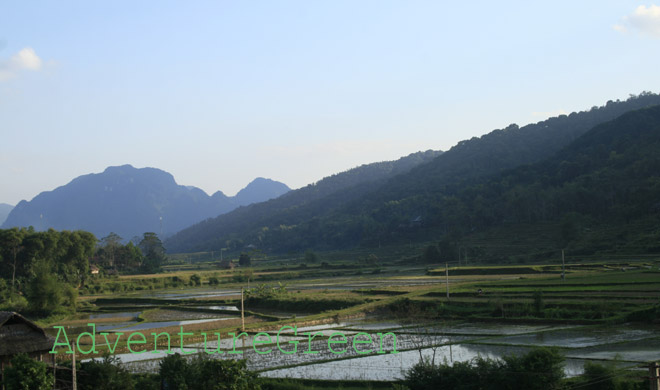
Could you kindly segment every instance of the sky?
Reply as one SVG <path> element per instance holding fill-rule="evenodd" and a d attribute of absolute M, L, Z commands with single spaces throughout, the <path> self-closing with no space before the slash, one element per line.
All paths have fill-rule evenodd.
<path fill-rule="evenodd" d="M 155 167 L 172 173 L 179 184 L 196 186 L 210 193 L 220 190 L 231 196 L 256 177 L 272 178 L 295 189 L 362 164 L 393 159 L 421 150 L 447 150 L 458 142 L 517 122 L 520 126 L 565 113 L 584 110 L 645 91 L 660 92 L 660 4 L 622 0 L 457 2 L 404 0 L 250 1 L 61 1 L 0 0 L 0 203 L 15 204 L 62 185 L 83 174 L 101 172 L 108 166 L 131 164 L 136 167 Z"/>

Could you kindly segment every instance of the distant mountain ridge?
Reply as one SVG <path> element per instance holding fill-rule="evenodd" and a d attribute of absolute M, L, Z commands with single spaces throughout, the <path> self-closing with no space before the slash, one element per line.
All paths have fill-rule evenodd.
<path fill-rule="evenodd" d="M 14 207 L 14 206 L 4 203 L 0 203 L 0 225 L 4 222 L 11 211 Z"/>
<path fill-rule="evenodd" d="M 279 196 L 290 190 L 285 184 L 268 179 L 257 178 L 234 197 L 228 197 L 219 191 L 210 196 L 197 187 L 178 185 L 171 174 L 156 168 L 135 168 L 130 165 L 107 167 L 105 172 L 80 176 L 65 185 L 50 191 L 43 192 L 30 201 L 22 201 L 14 207 L 3 224 L 3 228 L 32 226 L 39 231 L 53 228 L 59 230 L 87 230 L 102 238 L 112 231 L 127 240 L 149 231 L 167 236 L 195 223 L 232 210 L 237 207 Z"/>
<path fill-rule="evenodd" d="M 262 202 L 271 199 L 276 198 L 291 190 L 288 186 L 283 183 L 269 179 L 258 177 L 251 182 L 244 188 L 239 191 L 233 198 L 235 204 L 239 206 L 244 206 L 249 204 Z"/>

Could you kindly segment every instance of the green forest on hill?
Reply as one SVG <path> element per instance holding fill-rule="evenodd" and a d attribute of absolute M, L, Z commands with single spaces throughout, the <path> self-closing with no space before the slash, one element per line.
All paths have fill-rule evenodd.
<path fill-rule="evenodd" d="M 604 107 L 594 107 L 589 111 L 564 115 L 521 128 L 515 125 L 460 143 L 450 150 L 396 175 L 384 179 L 328 191 L 312 200 L 299 191 L 311 191 L 312 187 L 292 192 L 279 199 L 239 210 L 188 228 L 166 241 L 166 245 L 171 252 L 183 251 L 238 250 L 250 245 L 271 253 L 299 252 L 309 249 L 328 250 L 437 241 L 447 258 L 455 259 L 461 246 L 467 245 L 485 261 L 505 261 L 520 249 L 513 249 L 516 240 L 541 241 L 539 256 L 549 256 L 569 246 L 580 254 L 625 251 L 637 253 L 654 253 L 658 252 L 658 233 L 654 228 L 660 208 L 658 204 L 658 139 L 660 119 L 657 108 L 629 111 L 660 104 L 660 95 L 644 93 L 623 102 L 608 102 Z M 487 238 L 490 233 L 506 239 L 499 240 L 497 249 L 489 248 L 493 243 Z M 351 171 L 336 176 L 348 175 Z"/>

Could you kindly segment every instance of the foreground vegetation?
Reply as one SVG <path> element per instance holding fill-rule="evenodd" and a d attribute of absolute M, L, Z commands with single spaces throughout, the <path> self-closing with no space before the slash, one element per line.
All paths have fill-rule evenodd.
<path fill-rule="evenodd" d="M 570 256 L 564 268 L 559 261 L 551 263 L 479 265 L 474 257 L 466 267 L 464 258 L 448 267 L 438 255 L 442 243 L 428 242 L 421 245 L 338 252 L 310 252 L 293 256 L 270 257 L 254 253 L 233 260 L 235 269 L 223 269 L 212 254 L 181 255 L 161 259 L 161 272 L 139 274 L 139 267 L 123 274 L 83 275 L 74 268 L 67 268 L 64 258 L 77 251 L 67 250 L 71 232 L 25 232 L 21 243 L 31 244 L 50 237 L 53 244 L 30 252 L 35 255 L 27 270 L 17 270 L 14 296 L 28 297 L 24 311 L 37 316 L 40 326 L 66 325 L 71 339 L 88 330 L 89 314 L 106 314 L 139 310 L 138 321 L 159 321 L 207 316 L 234 315 L 235 319 L 191 325 L 187 330 L 193 332 L 210 331 L 225 334 L 242 326 L 236 312 L 210 308 L 221 306 L 240 306 L 240 289 L 244 290 L 246 314 L 245 329 L 249 334 L 293 324 L 304 326 L 372 315 L 383 316 L 410 327 L 425 323 L 439 324 L 454 321 L 512 323 L 564 323 L 612 326 L 631 321 L 654 323 L 660 322 L 660 261 L 647 255 L 637 259 L 597 261 Z M 387 388 L 404 385 L 411 389 L 422 388 L 424 383 L 447 384 L 450 379 L 471 384 L 460 375 L 479 379 L 481 384 L 493 382 L 497 371 L 512 372 L 511 364 L 522 364 L 519 357 L 495 361 L 481 359 L 449 365 L 445 362 L 421 362 L 409 371 L 405 383 L 389 383 L 278 379 L 259 379 L 258 383 L 263 389 L 358 388 Z M 90 377 L 109 376 L 103 383 L 137 389 L 159 388 L 162 376 L 129 374 L 107 359 L 102 362 L 80 364 L 81 372 L 90 371 Z M 635 389 L 640 383 L 612 367 L 587 364 L 584 378 L 560 379 L 556 388 L 589 387 L 589 376 L 612 376 L 614 389 Z M 31 286 L 60 289 L 50 295 L 57 297 L 58 308 L 49 315 L 47 310 L 37 308 Z M 120 244 L 112 256 L 106 242 L 91 252 L 102 259 L 122 262 L 120 253 L 132 244 Z M 190 295 L 175 299 L 144 294 L 159 290 Z M 189 388 L 205 388 L 189 379 L 175 378 Z M 116 353 L 128 352 L 124 338 L 116 346 Z M 64 287 L 76 292 L 66 306 Z M 5 282 L 4 297 L 11 297 L 11 284 Z M 185 343 L 199 342 L 199 335 L 184 338 Z M 3 259 L 12 258 L 13 253 L 3 246 Z M 5 308 L 10 308 L 16 298 L 2 301 Z M 135 256 L 144 260 L 148 252 L 141 249 Z M 178 362 L 189 371 L 204 370 Z M 46 273 L 39 274 L 40 264 L 47 264 Z M 207 298 L 203 293 L 224 292 Z M 26 249 L 19 249 L 16 254 L 27 255 Z M 145 349 L 154 349 L 148 339 Z M 174 328 L 158 328 L 173 333 Z M 81 344 L 90 345 L 86 338 Z"/>
<path fill-rule="evenodd" d="M 188 389 L 209 390 L 227 389 L 236 390 L 295 390 L 336 388 L 340 389 L 457 390 L 564 390 L 575 389 L 644 390 L 648 388 L 648 380 L 642 380 L 636 375 L 609 365 L 586 362 L 584 375 L 566 380 L 563 370 L 564 358 L 557 349 L 537 348 L 522 356 L 506 356 L 501 359 L 476 358 L 470 361 L 436 364 L 428 360 L 422 360 L 407 371 L 403 380 L 399 382 L 339 381 L 328 381 L 260 378 L 247 370 L 245 360 L 215 360 L 197 357 L 191 360 L 175 354 L 161 360 L 159 374 L 131 374 L 123 368 L 111 357 L 77 364 L 78 388 L 82 390 L 154 390 L 162 388 L 173 390 L 184 390 Z M 70 380 L 70 370 L 59 370 L 55 378 L 44 363 L 35 361 L 24 355 L 18 355 L 6 371 L 4 384 L 7 390 L 32 389 L 51 389 L 54 382 L 65 383 Z"/>

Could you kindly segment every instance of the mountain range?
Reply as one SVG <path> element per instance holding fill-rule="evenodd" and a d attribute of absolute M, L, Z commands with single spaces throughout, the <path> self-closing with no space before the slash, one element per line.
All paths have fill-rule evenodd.
<path fill-rule="evenodd" d="M 0 203 L 0 225 L 4 222 L 14 206 L 4 203 Z"/>
<path fill-rule="evenodd" d="M 332 178 L 325 179 L 316 184 L 293 191 L 277 199 L 235 210 L 192 226 L 170 237 L 165 243 L 169 251 L 176 252 L 215 250 L 222 248 L 240 250 L 250 244 L 267 251 L 283 253 L 308 249 L 331 250 L 358 246 L 371 247 L 386 243 L 438 240 L 452 241 L 455 251 L 458 242 L 478 233 L 505 224 L 542 223 L 558 225 L 569 209 L 539 202 L 544 196 L 541 183 L 528 183 L 518 176 L 519 181 L 505 181 L 509 171 L 524 172 L 539 163 L 552 168 L 543 174 L 552 175 L 573 171 L 580 172 L 579 166 L 589 163 L 577 157 L 584 154 L 574 146 L 587 142 L 602 145 L 605 154 L 618 149 L 615 145 L 623 140 L 600 141 L 600 126 L 613 121 L 611 133 L 632 141 L 626 133 L 628 125 L 614 120 L 625 114 L 648 116 L 653 123 L 653 114 L 633 112 L 660 104 L 660 95 L 646 92 L 625 101 L 608 101 L 605 105 L 585 111 L 562 115 L 522 127 L 513 124 L 503 129 L 497 129 L 479 138 L 462 141 L 448 151 L 434 155 L 404 169 L 393 170 L 376 180 L 366 181 L 354 171 L 347 171 L 333 178 L 347 184 L 335 190 L 316 193 L 316 186 L 323 188 Z M 523 209 L 532 214 L 543 209 L 539 217 L 524 219 L 516 218 Z M 501 193 L 507 193 L 510 198 L 505 209 L 511 212 L 503 215 L 498 208 L 504 208 Z M 631 148 L 627 148 L 620 157 L 624 161 L 634 155 Z M 564 203 L 572 200 L 555 198 L 554 202 Z M 491 192 L 485 190 L 492 185 L 498 189 Z M 558 155 L 566 156 L 560 161 L 553 160 Z M 348 182 L 351 176 L 359 177 L 355 182 Z M 619 183 L 609 182 L 610 187 L 616 187 Z M 518 204 L 517 197 L 526 202 Z"/>
<path fill-rule="evenodd" d="M 57 230 L 87 230 L 101 238 L 113 232 L 127 240 L 147 232 L 155 232 L 165 237 L 195 223 L 232 210 L 238 207 L 280 196 L 290 190 L 284 183 L 258 177 L 232 198 L 219 191 L 210 196 L 200 189 L 195 187 L 178 185 L 171 174 L 155 168 L 135 168 L 130 165 L 108 167 L 103 173 L 83 175 L 62 186 L 50 191 L 42 192 L 30 201 L 21 201 L 11 211 L 3 224 L 3 228 L 32 226 L 39 231 L 53 228 Z"/>

